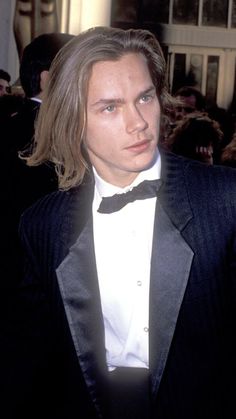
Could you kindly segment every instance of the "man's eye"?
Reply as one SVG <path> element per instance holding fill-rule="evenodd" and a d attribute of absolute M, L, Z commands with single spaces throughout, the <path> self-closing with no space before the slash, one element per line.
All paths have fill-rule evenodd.
<path fill-rule="evenodd" d="M 104 110 L 105 112 L 110 113 L 114 112 L 115 110 L 115 105 L 109 105 L 105 107 Z"/>
<path fill-rule="evenodd" d="M 140 101 L 142 103 L 146 103 L 152 100 L 153 96 L 149 94 L 148 94 L 141 96 Z"/>

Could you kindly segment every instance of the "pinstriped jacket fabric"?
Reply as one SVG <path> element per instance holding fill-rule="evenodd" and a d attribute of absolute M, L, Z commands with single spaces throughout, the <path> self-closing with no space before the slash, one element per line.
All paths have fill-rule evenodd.
<path fill-rule="evenodd" d="M 150 280 L 150 364 L 152 408 L 154 419 L 180 419 L 229 418 L 234 405 L 236 362 L 236 170 L 219 167 L 211 167 L 170 154 L 162 154 L 162 175 L 163 183 L 157 198 Z M 108 418 L 104 332 L 94 250 L 92 216 L 93 180 L 88 177 L 81 186 L 65 192 L 61 191 L 48 195 L 25 212 L 21 221 L 20 233 L 26 257 L 26 273 L 15 308 L 17 323 L 14 345 L 17 351 L 8 350 L 6 366 L 12 377 L 5 380 L 5 400 L 11 399 L 11 405 L 7 417 L 41 417 L 54 419 L 83 418 Z"/>

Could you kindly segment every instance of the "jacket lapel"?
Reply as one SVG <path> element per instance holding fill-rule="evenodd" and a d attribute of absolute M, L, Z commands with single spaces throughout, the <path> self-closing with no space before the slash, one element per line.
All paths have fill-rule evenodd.
<path fill-rule="evenodd" d="M 93 234 L 92 211 L 91 213 L 92 201 L 92 191 L 85 187 L 80 187 L 79 200 L 75 200 L 68 214 L 71 215 L 74 220 L 69 230 L 76 228 L 77 241 L 70 247 L 68 254 L 56 270 L 59 286 L 71 334 L 78 359 L 82 371 L 88 388 L 97 411 L 101 414 L 101 401 L 103 390 L 103 384 L 106 373 L 104 329 L 96 267 Z M 75 232 L 68 232 L 68 226 L 62 226 L 62 235 L 64 235 L 65 240 L 73 235 L 75 238 Z"/>
<path fill-rule="evenodd" d="M 155 395 L 159 387 L 164 370 L 175 329 L 179 312 L 187 284 L 191 267 L 193 256 L 193 252 L 183 237 L 182 232 L 191 219 L 192 214 L 188 199 L 183 172 L 179 169 L 183 166 L 175 164 L 171 156 L 167 161 L 163 160 L 164 168 L 163 178 L 164 182 L 157 200 L 151 268 L 150 297 L 150 366 L 152 381 L 152 392 Z"/>

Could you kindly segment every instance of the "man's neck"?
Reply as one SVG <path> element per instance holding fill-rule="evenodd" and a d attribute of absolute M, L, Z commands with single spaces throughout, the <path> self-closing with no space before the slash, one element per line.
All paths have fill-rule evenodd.
<path fill-rule="evenodd" d="M 115 184 L 108 182 L 99 175 L 93 166 L 93 170 L 95 181 L 96 187 L 99 192 L 100 196 L 108 196 L 112 195 L 116 193 L 126 192 L 126 191 L 142 182 L 142 181 L 147 180 L 159 179 L 161 171 L 161 163 L 160 154 L 158 153 L 157 157 L 154 164 L 149 168 L 140 172 L 135 176 L 134 180 L 124 186 L 115 185 Z"/>

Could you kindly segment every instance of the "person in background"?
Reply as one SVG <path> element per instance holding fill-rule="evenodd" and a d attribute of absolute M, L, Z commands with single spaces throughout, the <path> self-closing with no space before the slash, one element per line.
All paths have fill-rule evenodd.
<path fill-rule="evenodd" d="M 40 35 L 28 44 L 24 49 L 20 65 L 20 80 L 25 96 L 24 105 L 18 113 L 8 122 L 11 127 L 10 139 L 11 147 L 15 148 L 17 151 L 21 150 L 30 145 L 34 135 L 34 127 L 36 116 L 37 116 L 42 99 L 43 92 L 47 81 L 48 72 L 53 59 L 61 48 L 64 45 L 73 38 L 73 35 L 65 33 L 51 33 Z M 9 139 L 7 145 L 9 148 Z"/>
<path fill-rule="evenodd" d="M 214 156 L 217 154 L 224 136 L 222 131 L 221 131 L 219 123 L 209 118 L 207 114 L 196 112 L 185 115 L 182 120 L 180 120 L 169 137 L 165 140 L 165 146 L 171 151 L 176 154 L 208 164 L 214 164 Z"/>
<path fill-rule="evenodd" d="M 21 218 L 20 235 L 26 261 L 24 277 L 16 300 L 17 314 L 10 328 L 11 332 L 0 346 L 2 365 L 0 379 L 4 384 L 2 410 L 7 406 L 5 418 L 11 417 L 65 419 L 71 418 L 108 419 L 198 419 L 231 417 L 235 402 L 236 348 L 236 285 L 236 172 L 232 169 L 204 164 L 162 151 L 158 144 L 163 117 L 174 105 L 166 86 L 166 67 L 161 48 L 155 36 L 147 30 L 126 30 L 104 27 L 97 27 L 81 33 L 61 49 L 52 64 L 37 122 L 34 151 L 25 159 L 30 167 L 50 160 L 56 167 L 60 190 L 43 198 L 24 212 Z"/>
<path fill-rule="evenodd" d="M 176 91 L 173 96 L 176 100 L 175 104 L 171 113 L 168 117 L 169 121 L 169 124 L 167 124 L 165 129 L 160 138 L 160 143 L 165 146 L 168 141 L 169 136 L 171 136 L 173 131 L 180 121 L 182 121 L 185 116 L 197 112 L 201 112 L 201 113 L 205 111 L 205 99 L 201 92 L 196 88 L 192 86 L 183 86 Z"/>
<path fill-rule="evenodd" d="M 206 107 L 205 100 L 205 99 L 201 92 L 196 88 L 192 86 L 184 86 L 182 87 L 176 91 L 174 95 L 176 98 L 180 103 L 178 107 L 176 109 L 176 113 L 175 118 L 177 121 L 180 120 L 186 115 L 196 111 L 200 112 L 204 112 Z"/>
<path fill-rule="evenodd" d="M 0 69 L 0 97 L 4 95 L 6 95 L 10 93 L 10 81 L 11 79 L 10 74 L 2 69 Z"/>
<path fill-rule="evenodd" d="M 32 147 L 34 134 L 34 125 L 41 103 L 41 99 L 47 80 L 48 73 L 52 60 L 63 45 L 71 39 L 74 35 L 55 33 L 41 35 L 33 40 L 24 50 L 20 67 L 20 80 L 25 93 L 25 97 L 15 97 L 13 102 L 13 96 L 9 95 L 9 111 L 1 119 L 1 176 L 2 182 L 1 229 L 2 238 L 0 247 L 1 253 L 1 265 L 8 281 L 0 280 L 0 290 L 5 297 L 0 309 L 4 310 L 22 277 L 22 258 L 18 236 L 18 228 L 20 216 L 24 210 L 42 196 L 58 188 L 57 178 L 55 174 L 53 164 L 42 164 L 35 168 L 28 167 L 18 154 L 21 150 Z M 6 99 L 3 104 L 6 112 Z"/>
<path fill-rule="evenodd" d="M 217 165 L 220 161 L 220 157 L 222 149 L 228 144 L 232 136 L 233 130 L 233 118 L 231 114 L 224 109 L 219 107 L 216 103 L 208 103 L 205 97 L 200 90 L 193 86 L 183 86 L 175 92 L 174 96 L 180 103 L 176 108 L 173 119 L 171 125 L 171 133 L 175 127 L 178 123 L 180 121 L 187 115 L 196 112 L 205 113 L 212 120 L 216 121 L 219 125 L 220 129 L 223 133 L 223 138 L 217 151 L 215 151 L 214 160 Z"/>

